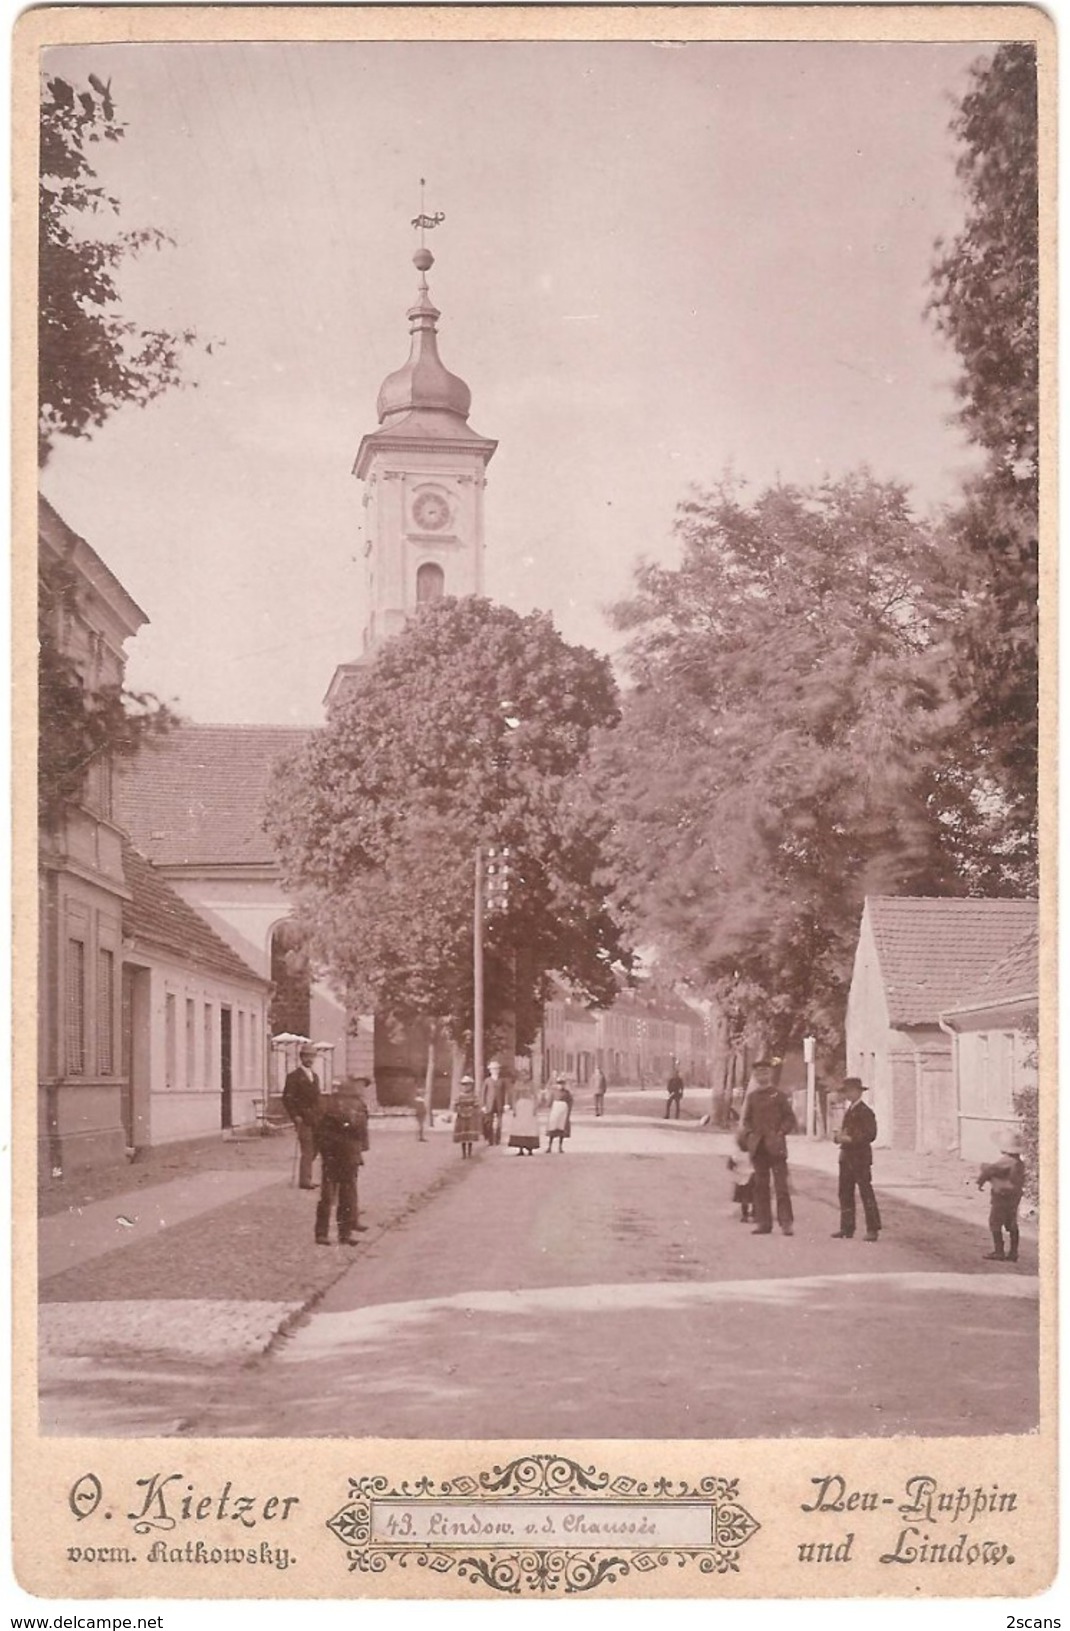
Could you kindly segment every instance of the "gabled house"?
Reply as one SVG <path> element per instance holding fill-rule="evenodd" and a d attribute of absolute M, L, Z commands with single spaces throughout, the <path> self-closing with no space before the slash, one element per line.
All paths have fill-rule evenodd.
<path fill-rule="evenodd" d="M 271 726 L 187 724 L 177 728 L 125 766 L 117 788 L 117 808 L 136 848 L 179 896 L 198 913 L 252 971 L 271 985 L 270 1030 L 311 1036 L 332 1048 L 337 1070 L 372 1075 L 373 1023 L 348 1022 L 344 1006 L 328 987 L 310 978 L 291 937 L 292 900 L 281 883 L 276 855 L 262 824 L 274 765 L 304 745 L 310 730 Z"/>
<path fill-rule="evenodd" d="M 959 1110 L 950 1037 L 940 1018 L 977 988 L 990 969 L 1037 925 L 1037 901 L 912 897 L 866 897 L 847 1006 L 846 1029 L 846 1070 L 864 1080 L 878 1121 L 878 1143 L 933 1153 L 960 1150 Z"/>
<path fill-rule="evenodd" d="M 1003 1145 L 1003 1136 L 1017 1126 L 1019 1119 L 1014 1106 L 1014 1095 L 1037 1084 L 1037 1021 L 1039 1005 L 1039 935 L 1034 928 L 989 970 L 967 997 L 942 1013 L 941 1023 L 952 1039 L 952 1069 L 956 1088 L 962 1158 L 977 1162 L 993 1161 Z"/>
<path fill-rule="evenodd" d="M 126 842 L 122 860 L 130 897 L 123 903 L 122 1044 L 123 1118 L 127 1149 L 199 1137 L 255 1121 L 254 1100 L 266 1097 L 268 979 L 253 972 L 220 936 L 165 881 L 144 857 Z"/>

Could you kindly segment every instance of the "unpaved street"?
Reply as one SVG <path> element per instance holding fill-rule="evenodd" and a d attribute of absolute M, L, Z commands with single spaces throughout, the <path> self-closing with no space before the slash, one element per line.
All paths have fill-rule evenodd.
<path fill-rule="evenodd" d="M 308 1317 L 261 1361 L 185 1402 L 181 1430 L 200 1436 L 573 1437 L 736 1437 L 788 1435 L 973 1434 L 1026 1431 L 1037 1423 L 1036 1277 L 1031 1254 L 1017 1267 L 984 1263 L 985 1237 L 974 1227 L 885 1198 L 885 1232 L 878 1244 L 830 1239 L 839 1221 L 830 1179 L 795 1166 L 795 1237 L 754 1237 L 730 1202 L 723 1158 L 712 1142 L 657 1123 L 622 1127 L 580 1121 L 564 1156 L 487 1150 L 454 1182 L 364 1250 Z M 988 1334 L 1000 1331 L 1000 1362 L 993 1366 Z"/>

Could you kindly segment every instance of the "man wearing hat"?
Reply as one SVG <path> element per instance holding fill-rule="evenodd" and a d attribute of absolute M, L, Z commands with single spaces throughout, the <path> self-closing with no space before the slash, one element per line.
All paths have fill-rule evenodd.
<path fill-rule="evenodd" d="M 298 1182 L 301 1189 L 313 1189 L 312 1171 L 316 1153 L 316 1128 L 320 1111 L 320 1082 L 313 1068 L 317 1050 L 309 1043 L 299 1049 L 299 1065 L 287 1074 L 282 1095 L 283 1105 L 296 1130 L 300 1153 Z"/>
<path fill-rule="evenodd" d="M 797 1127 L 789 1100 L 774 1084 L 772 1062 L 759 1059 L 752 1068 L 750 1084 L 744 1101 L 737 1144 L 751 1156 L 754 1186 L 753 1206 L 756 1226 L 752 1233 L 764 1235 L 772 1234 L 771 1182 L 776 1196 L 777 1220 L 783 1234 L 793 1235 L 793 1213 L 788 1176 L 787 1135 Z"/>
<path fill-rule="evenodd" d="M 338 1240 L 341 1245 L 355 1245 L 355 1233 L 365 1231 L 367 1226 L 358 1221 L 357 1175 L 369 1146 L 367 1106 L 363 1095 L 370 1083 L 366 1076 L 344 1080 L 338 1090 L 322 1107 L 316 1126 L 316 1140 L 321 1159 L 321 1186 L 315 1221 L 315 1239 L 317 1244 L 328 1244 L 332 1212 L 336 1212 Z"/>
<path fill-rule="evenodd" d="M 483 1131 L 487 1142 L 495 1145 L 500 1144 L 506 1092 L 506 1084 L 502 1074 L 500 1062 L 493 1058 L 488 1065 L 482 1088 Z"/>
<path fill-rule="evenodd" d="M 1001 1139 L 999 1161 L 982 1165 L 977 1181 L 978 1189 L 989 1183 L 991 1198 L 989 1224 L 994 1250 L 987 1255 L 987 1260 L 1017 1262 L 1019 1245 L 1018 1212 L 1024 1188 L 1025 1168 L 1022 1156 L 1022 1141 L 1018 1132 L 1011 1132 Z M 1007 1233 L 1007 1250 L 1004 1249 L 1003 1231 Z"/>
<path fill-rule="evenodd" d="M 871 1181 L 872 1149 L 877 1133 L 877 1121 L 872 1109 L 863 1102 L 864 1085 L 859 1077 L 846 1077 L 842 1085 L 842 1093 L 849 1103 L 835 1141 L 839 1144 L 839 1188 L 840 1228 L 832 1238 L 847 1239 L 854 1237 L 856 1223 L 855 1194 L 856 1187 L 862 1204 L 866 1225 L 866 1242 L 877 1242 L 881 1226 L 881 1219 Z"/>

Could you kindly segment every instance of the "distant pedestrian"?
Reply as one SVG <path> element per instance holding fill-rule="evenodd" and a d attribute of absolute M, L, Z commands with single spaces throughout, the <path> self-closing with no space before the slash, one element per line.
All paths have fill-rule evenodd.
<path fill-rule="evenodd" d="M 760 1059 L 752 1067 L 751 1080 L 743 1105 L 737 1144 L 750 1156 L 753 1167 L 755 1234 L 772 1234 L 771 1182 L 776 1196 L 777 1220 L 783 1234 L 793 1235 L 793 1216 L 788 1173 L 787 1134 L 797 1127 L 789 1100 L 774 1085 L 772 1063 Z"/>
<path fill-rule="evenodd" d="M 533 1094 L 530 1089 L 522 1088 L 518 1090 L 511 1129 L 507 1147 L 516 1149 L 520 1155 L 532 1155 L 540 1146 L 541 1141 Z"/>
<path fill-rule="evenodd" d="M 475 1142 L 479 1139 L 481 1124 L 480 1109 L 476 1098 L 474 1077 L 467 1075 L 461 1078 L 461 1091 L 456 1102 L 453 1141 L 461 1145 L 463 1159 L 470 1159 Z"/>
<path fill-rule="evenodd" d="M 986 1260 L 1018 1262 L 1019 1244 L 1018 1212 L 1025 1184 L 1025 1166 L 1022 1157 L 1022 1140 L 1016 1132 L 1002 1139 L 1000 1160 L 982 1165 L 977 1181 L 978 1189 L 989 1183 L 991 1195 L 989 1225 L 993 1241 L 993 1251 L 986 1255 Z M 1008 1250 L 1004 1249 L 1004 1230 L 1007 1234 Z"/>
<path fill-rule="evenodd" d="M 606 1075 L 599 1065 L 595 1070 L 593 1079 L 594 1101 L 594 1112 L 596 1117 L 602 1117 L 604 1110 L 604 1105 L 607 1086 Z"/>
<path fill-rule="evenodd" d="M 332 1212 L 336 1210 L 338 1239 L 342 1245 L 356 1244 L 354 1235 L 367 1229 L 358 1219 L 357 1173 L 369 1144 L 367 1107 L 362 1092 L 368 1084 L 366 1077 L 345 1081 L 325 1105 L 317 1123 L 316 1135 L 321 1161 L 321 1186 L 315 1221 L 315 1239 L 318 1244 L 328 1244 Z"/>
<path fill-rule="evenodd" d="M 847 1076 L 842 1083 L 842 1093 L 849 1103 L 840 1130 L 834 1137 L 839 1147 L 839 1186 L 840 1228 L 832 1238 L 847 1239 L 854 1237 L 856 1223 L 855 1196 L 856 1187 L 862 1204 L 866 1225 L 865 1239 L 869 1242 L 877 1242 L 882 1225 L 880 1215 L 872 1184 L 872 1149 L 878 1130 L 875 1114 L 862 1098 L 865 1088 L 860 1078 Z"/>
<path fill-rule="evenodd" d="M 487 1142 L 495 1145 L 500 1143 L 502 1121 L 504 1110 L 506 1087 L 498 1060 L 492 1060 L 489 1064 L 482 1090 L 483 1132 Z"/>
<path fill-rule="evenodd" d="M 727 1165 L 731 1178 L 732 1201 L 740 1206 L 740 1221 L 746 1223 L 752 1219 L 754 1203 L 754 1185 L 753 1170 L 748 1158 L 738 1158 L 729 1154 Z"/>
<path fill-rule="evenodd" d="M 425 1128 L 427 1117 L 427 1100 L 423 1091 L 418 1089 L 415 1095 L 413 1103 L 418 1133 L 418 1141 L 425 1142 Z"/>
<path fill-rule="evenodd" d="M 320 1081 L 313 1068 L 317 1055 L 315 1047 L 308 1045 L 299 1049 L 299 1065 L 286 1076 L 282 1096 L 283 1105 L 295 1128 L 300 1151 L 298 1182 L 300 1188 L 310 1190 L 316 1187 L 313 1181 L 313 1166 L 316 1155 L 316 1128 L 320 1111 Z"/>
<path fill-rule="evenodd" d="M 684 1092 L 684 1083 L 677 1068 L 675 1064 L 667 1084 L 667 1100 L 664 1119 L 669 1119 L 671 1114 L 675 1114 L 675 1118 L 679 1120 L 681 1104 Z"/>
<path fill-rule="evenodd" d="M 555 1086 L 554 1095 L 551 1101 L 547 1125 L 547 1153 L 551 1152 L 556 1138 L 559 1153 L 563 1153 L 563 1140 L 570 1135 L 570 1107 L 566 1096 L 567 1090 L 561 1083 Z"/>
<path fill-rule="evenodd" d="M 571 1137 L 571 1114 L 574 1102 L 574 1096 L 565 1073 L 558 1073 L 555 1079 L 555 1092 L 566 1104 L 566 1114 L 565 1137 Z"/>

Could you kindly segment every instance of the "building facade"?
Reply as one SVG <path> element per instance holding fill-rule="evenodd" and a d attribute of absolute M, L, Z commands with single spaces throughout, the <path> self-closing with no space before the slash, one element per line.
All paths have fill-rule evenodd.
<path fill-rule="evenodd" d="M 1032 901 L 903 897 L 866 897 L 848 999 L 846 1021 L 846 1071 L 864 1081 L 879 1125 L 878 1143 L 926 1152 L 961 1151 L 958 1099 L 950 1037 L 940 1018 L 972 990 L 996 961 L 1036 924 L 1037 904 Z"/>
<path fill-rule="evenodd" d="M 39 1145 L 41 1165 L 58 1176 L 70 1167 L 121 1158 L 128 1141 L 123 1119 L 125 1083 L 120 1045 L 124 906 L 130 897 L 123 866 L 123 834 L 114 816 L 111 762 L 101 756 L 88 765 L 79 798 L 67 801 L 38 832 L 38 1069 Z M 70 660 L 87 695 L 123 684 L 126 643 L 148 619 L 85 539 L 79 538 L 42 496 L 38 512 L 38 545 L 42 585 L 62 579 L 68 591 L 41 603 L 51 605 L 51 638 L 60 657 Z"/>
<path fill-rule="evenodd" d="M 253 1100 L 264 1093 L 268 985 L 182 901 L 129 841 L 120 810 L 121 778 L 106 751 L 87 763 L 78 797 L 64 797 L 39 830 L 38 1103 L 39 1168 L 56 1179 L 74 1169 L 122 1160 L 142 1146 L 206 1134 L 253 1120 Z M 42 498 L 39 509 L 39 556 L 54 627 L 46 631 L 62 659 L 70 661 L 86 696 L 122 689 L 126 643 L 148 619 L 99 557 Z M 59 722 L 42 717 L 41 732 L 45 745 Z M 46 588 L 61 580 L 65 590 L 57 597 Z"/>
<path fill-rule="evenodd" d="M 1038 1090 L 1039 942 L 1037 931 L 1033 929 L 1002 958 L 964 999 L 941 1015 L 941 1025 L 950 1035 L 962 1158 L 974 1162 L 993 1161 L 1004 1147 L 1005 1136 L 1020 1124 L 1016 1097 Z"/>

